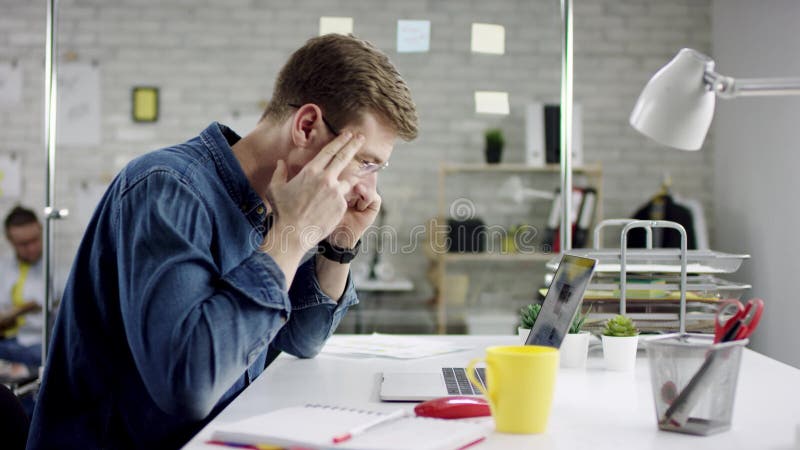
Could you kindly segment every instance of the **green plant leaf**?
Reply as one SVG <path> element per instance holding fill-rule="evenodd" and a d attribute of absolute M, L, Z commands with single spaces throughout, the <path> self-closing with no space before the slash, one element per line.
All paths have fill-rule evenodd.
<path fill-rule="evenodd" d="M 593 305 L 594 304 L 590 304 L 589 308 L 583 314 L 579 309 L 574 318 L 570 326 L 568 333 L 573 334 L 581 333 L 580 332 L 585 321 L 592 309 Z"/>
<path fill-rule="evenodd" d="M 486 130 L 485 135 L 487 145 L 496 145 L 502 147 L 504 143 L 504 138 L 502 130 L 496 128 L 492 129 Z"/>
<path fill-rule="evenodd" d="M 541 305 L 537 303 L 535 304 L 530 304 L 525 307 L 521 308 L 520 313 L 520 327 L 527 329 L 531 329 L 536 320 L 541 309 Z"/>
<path fill-rule="evenodd" d="M 631 318 L 623 315 L 617 315 L 607 321 L 602 335 L 620 337 L 635 336 L 639 334 L 639 332 Z"/>

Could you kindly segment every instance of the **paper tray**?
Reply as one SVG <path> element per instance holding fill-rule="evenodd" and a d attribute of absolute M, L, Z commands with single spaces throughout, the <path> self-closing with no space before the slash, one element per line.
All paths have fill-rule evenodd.
<path fill-rule="evenodd" d="M 654 332 L 658 333 L 673 332 L 679 329 L 680 325 L 679 316 L 673 305 L 672 312 L 665 308 L 651 312 L 649 308 L 641 311 L 633 305 L 626 314 L 633 320 L 640 331 L 649 333 Z M 583 326 L 584 331 L 601 334 L 608 319 L 620 312 L 610 304 L 600 305 L 596 304 Z M 698 333 L 714 333 L 714 312 L 692 311 L 687 314 L 686 321 L 686 329 Z"/>
<path fill-rule="evenodd" d="M 679 273 L 681 269 L 680 250 L 671 248 L 667 249 L 644 249 L 636 248 L 627 250 L 626 273 Z M 751 256 L 744 254 L 731 254 L 708 250 L 687 250 L 687 272 L 706 274 L 731 273 L 738 270 L 743 260 Z M 582 257 L 598 259 L 598 264 L 594 273 L 619 273 L 621 269 L 621 254 L 620 249 L 583 249 L 570 249 L 566 254 Z M 556 255 L 547 263 L 547 267 L 552 270 L 556 269 L 562 255 Z"/>
<path fill-rule="evenodd" d="M 635 275 L 629 276 L 626 296 L 628 300 L 672 300 L 676 301 L 680 299 L 680 281 L 678 277 L 672 274 L 663 276 L 649 276 Z M 740 299 L 752 285 L 731 282 L 709 275 L 687 276 L 687 300 L 694 301 L 712 302 L 721 299 Z M 618 300 L 620 292 L 618 273 L 595 276 L 587 289 L 586 298 L 591 298 L 597 300 Z"/>

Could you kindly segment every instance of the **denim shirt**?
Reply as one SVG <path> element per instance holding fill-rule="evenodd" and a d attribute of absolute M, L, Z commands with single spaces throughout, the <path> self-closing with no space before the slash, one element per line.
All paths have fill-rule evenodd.
<path fill-rule="evenodd" d="M 28 448 L 175 448 L 185 443 L 263 371 L 280 350 L 302 358 L 315 357 L 351 305 L 358 302 L 350 279 L 339 303 L 323 294 L 316 277 L 313 257 L 301 264 L 288 293 L 283 273 L 270 256 L 257 250 L 267 229 L 265 206 L 250 186 L 231 148 L 240 137 L 223 125 L 213 123 L 197 137 L 176 146 L 149 153 L 131 162 L 114 180 L 97 207 L 78 249 L 56 321 L 42 385 L 29 434 Z"/>

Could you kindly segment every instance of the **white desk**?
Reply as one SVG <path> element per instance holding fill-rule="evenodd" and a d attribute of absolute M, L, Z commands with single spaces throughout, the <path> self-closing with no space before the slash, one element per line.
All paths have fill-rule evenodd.
<path fill-rule="evenodd" d="M 748 350 L 744 352 L 737 390 L 732 426 L 729 431 L 707 437 L 686 435 L 657 430 L 647 359 L 641 350 L 635 372 L 613 372 L 604 370 L 601 349 L 591 351 L 587 370 L 560 369 L 547 433 L 540 435 L 512 435 L 495 433 L 474 449 L 565 449 L 620 450 L 704 448 L 711 449 L 779 449 L 784 450 L 800 448 L 800 370 Z M 483 348 L 489 345 L 519 344 L 517 336 L 424 336 L 431 339 L 452 340 L 475 345 L 475 349 L 436 357 L 407 361 L 399 361 L 375 358 L 360 359 L 321 355 L 314 359 L 302 360 L 282 355 L 247 389 L 184 448 L 218 450 L 224 447 L 204 445 L 215 424 L 241 419 L 278 408 L 309 403 L 326 403 L 388 411 L 404 406 L 411 408 L 413 403 L 383 403 L 378 400 L 380 374 L 383 370 L 402 371 L 437 370 L 444 365 L 463 366 L 471 357 L 483 355 Z"/>

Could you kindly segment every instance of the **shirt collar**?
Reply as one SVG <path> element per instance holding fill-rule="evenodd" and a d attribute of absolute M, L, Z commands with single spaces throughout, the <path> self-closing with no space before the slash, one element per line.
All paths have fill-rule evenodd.
<path fill-rule="evenodd" d="M 266 218 L 266 209 L 261 199 L 251 186 L 233 152 L 232 147 L 242 138 L 229 127 L 214 121 L 200 135 L 203 142 L 213 159 L 221 179 L 232 200 L 237 206 L 252 222 L 260 224 Z"/>

